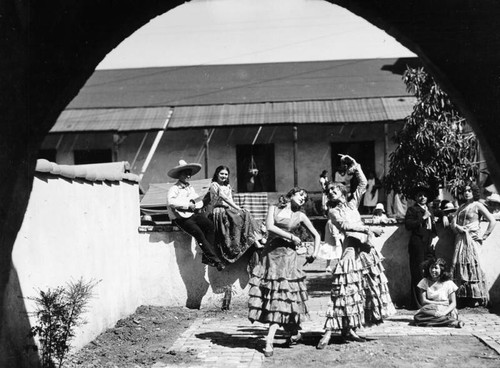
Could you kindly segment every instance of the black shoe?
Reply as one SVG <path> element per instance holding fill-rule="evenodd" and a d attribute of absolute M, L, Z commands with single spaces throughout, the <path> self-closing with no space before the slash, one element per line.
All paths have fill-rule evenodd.
<path fill-rule="evenodd" d="M 225 269 L 226 265 L 220 262 L 215 266 L 219 272 L 220 271 L 221 271 Z"/>
<path fill-rule="evenodd" d="M 287 340 L 287 345 L 289 346 L 297 344 L 298 342 L 302 340 L 303 337 L 301 333 L 300 332 L 294 335 L 289 336 Z"/>
<path fill-rule="evenodd" d="M 202 261 L 202 263 L 207 265 L 211 267 L 217 267 L 218 263 L 211 261 L 207 259 L 208 260 Z"/>
<path fill-rule="evenodd" d="M 208 259 L 205 254 L 202 254 L 202 258 L 201 262 L 204 264 L 215 267 L 215 263 Z"/>
<path fill-rule="evenodd" d="M 346 340 L 357 342 L 366 342 L 367 340 L 365 338 L 361 337 L 356 334 L 352 332 L 350 332 L 345 336 Z"/>

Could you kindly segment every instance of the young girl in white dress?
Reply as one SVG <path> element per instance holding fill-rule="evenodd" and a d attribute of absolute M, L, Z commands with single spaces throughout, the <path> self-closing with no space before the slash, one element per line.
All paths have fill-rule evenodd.
<path fill-rule="evenodd" d="M 458 319 L 458 314 L 456 308 L 456 292 L 458 288 L 456 284 L 451 279 L 451 274 L 445 271 L 446 265 L 445 261 L 440 258 L 437 259 L 433 258 L 425 261 L 422 267 L 423 269 L 424 277 L 418 284 L 420 301 L 422 308 L 415 314 L 414 319 L 416 325 L 424 327 L 453 327 L 460 328 L 464 326 L 463 322 Z"/>

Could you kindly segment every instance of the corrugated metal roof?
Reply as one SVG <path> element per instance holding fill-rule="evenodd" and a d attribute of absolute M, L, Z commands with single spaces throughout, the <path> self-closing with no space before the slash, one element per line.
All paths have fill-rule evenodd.
<path fill-rule="evenodd" d="M 415 97 L 411 96 L 411 97 L 386 98 L 382 98 L 382 102 L 387 114 L 387 116 L 396 118 L 403 119 L 410 115 L 413 110 L 413 108 L 417 101 Z"/>
<path fill-rule="evenodd" d="M 414 97 L 408 97 L 398 98 L 375 98 L 344 100 L 306 101 L 275 103 L 223 105 L 175 107 L 167 129 L 177 129 L 209 127 L 281 124 L 307 124 L 330 123 L 352 123 L 397 121 L 402 120 L 411 113 L 415 101 Z"/>
<path fill-rule="evenodd" d="M 168 129 L 178 129 L 211 127 L 260 125 L 338 123 L 353 123 L 395 121 L 401 120 L 410 114 L 416 101 L 414 97 L 394 97 L 392 98 L 374 98 L 285 102 L 224 105 L 181 106 L 173 108 L 132 108 L 110 109 L 68 109 L 61 114 L 50 133 L 84 132 L 95 131 L 140 131 L 159 130 L 164 128 L 166 120 L 171 110 L 173 114 L 168 124 Z"/>
<path fill-rule="evenodd" d="M 407 65 L 414 66 L 420 65 L 418 58 L 389 58 L 383 59 L 343 60 L 304 62 L 216 65 L 109 70 L 99 70 L 95 72 L 70 104 L 68 108 L 86 108 L 145 107 L 238 104 L 274 102 L 324 100 L 404 96 L 409 95 L 402 80 L 402 75 Z"/>
<path fill-rule="evenodd" d="M 171 109 L 168 107 L 151 107 L 147 108 L 124 108 L 102 109 L 67 109 L 63 111 L 50 131 L 50 133 L 55 133 L 76 132 L 83 131 L 87 132 L 92 131 L 140 131 L 159 130 L 164 129 L 166 120 Z"/>

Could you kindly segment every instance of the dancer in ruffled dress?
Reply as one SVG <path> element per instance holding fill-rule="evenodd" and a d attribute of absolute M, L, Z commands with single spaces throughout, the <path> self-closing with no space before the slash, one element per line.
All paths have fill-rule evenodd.
<path fill-rule="evenodd" d="M 455 249 L 452 266 L 452 275 L 454 280 L 458 287 L 457 296 L 460 302 L 467 302 L 471 306 L 486 305 L 489 299 L 487 286 L 484 273 L 480 265 L 477 247 L 481 245 L 489 236 L 493 230 L 496 224 L 495 218 L 479 200 L 479 189 L 477 185 L 473 183 L 468 183 L 463 189 L 463 196 L 466 202 L 461 205 L 457 210 L 452 222 L 452 226 L 455 230 L 457 234 L 455 241 Z M 482 236 L 480 233 L 480 218 L 482 215 L 488 222 L 488 227 Z"/>
<path fill-rule="evenodd" d="M 249 212 L 240 208 L 234 201 L 232 195 L 232 188 L 229 182 L 229 177 L 230 171 L 228 167 L 222 165 L 217 167 L 214 174 L 209 188 L 211 213 L 209 215 L 213 222 L 215 227 L 215 238 L 214 245 L 221 254 L 221 257 L 226 264 L 233 263 L 239 259 L 250 247 L 254 246 L 258 248 L 262 247 L 260 241 L 264 237 L 258 225 Z"/>
<path fill-rule="evenodd" d="M 348 168 L 348 173 L 352 173 L 356 177 L 358 185 L 355 191 L 349 195 L 346 187 L 340 183 L 332 183 L 329 190 L 330 208 L 328 213 L 330 221 L 344 234 L 344 253 L 332 273 L 332 281 L 331 300 L 328 307 L 325 325 L 325 333 L 317 346 L 318 349 L 323 349 L 328 345 L 332 331 L 339 331 L 345 340 L 364 341 L 364 339 L 357 335 L 356 329 L 366 324 L 376 324 L 381 323 L 383 319 L 395 313 L 387 285 L 387 280 L 382 263 L 383 257 L 373 246 L 374 237 L 382 235 L 382 227 L 371 227 L 364 225 L 358 210 L 362 196 L 366 187 L 366 179 L 360 166 L 351 156 L 341 155 L 341 160 Z"/>
<path fill-rule="evenodd" d="M 306 276 L 302 269 L 302 259 L 296 254 L 296 249 L 301 243 L 300 237 L 294 235 L 299 227 L 303 224 L 314 237 L 314 250 L 312 255 L 306 258 L 309 263 L 316 258 L 319 248 L 320 236 L 308 218 L 300 209 L 304 204 L 307 198 L 305 190 L 296 187 L 290 190 L 285 197 L 280 198 L 279 204 L 269 207 L 266 223 L 268 234 L 268 240 L 262 252 L 261 260 L 252 271 L 249 294 L 249 320 L 270 324 L 266 339 L 265 356 L 272 356 L 274 336 L 278 328 L 282 328 L 290 334 L 289 343 L 294 343 L 301 339 L 300 331 L 303 318 L 308 312 L 306 303 L 308 295 L 305 283 Z"/>

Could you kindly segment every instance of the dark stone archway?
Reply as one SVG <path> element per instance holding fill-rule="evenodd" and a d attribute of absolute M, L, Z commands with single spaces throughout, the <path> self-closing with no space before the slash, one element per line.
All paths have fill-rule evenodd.
<path fill-rule="evenodd" d="M 105 55 L 127 37 L 154 17 L 184 3 L 184 1 L 130 0 L 60 0 L 27 2 L 12 0 L 0 0 L 0 7 L 0 114 L 0 169 L 3 179 L 0 183 L 0 304 L 2 315 L 0 322 L 0 366 L 14 366 L 12 360 L 7 363 L 7 352 L 20 346 L 10 348 L 4 321 L 10 314 L 5 302 L 5 289 L 11 270 L 11 254 L 16 235 L 21 225 L 31 189 L 36 155 L 42 140 L 66 105 L 71 101 Z M 419 55 L 429 69 L 451 96 L 471 123 L 481 142 L 491 171 L 496 183 L 500 185 L 500 125 L 497 121 L 500 116 L 500 3 L 495 0 L 472 1 L 468 0 L 341 0 L 327 1 L 338 4 L 359 15 L 381 28 Z M 27 363 L 14 359 L 20 367 Z"/>

